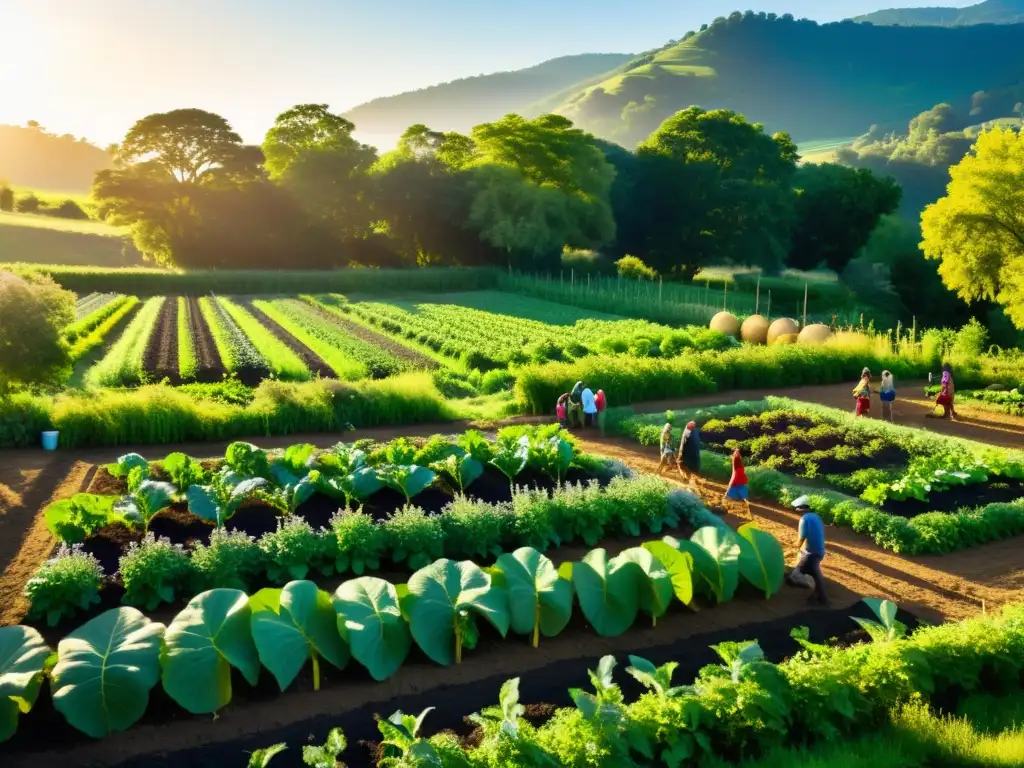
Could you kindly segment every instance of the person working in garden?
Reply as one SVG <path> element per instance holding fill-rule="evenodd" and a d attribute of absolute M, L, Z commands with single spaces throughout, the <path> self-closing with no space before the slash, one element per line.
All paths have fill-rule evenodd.
<path fill-rule="evenodd" d="M 589 387 L 585 387 L 582 392 L 581 398 L 584 423 L 585 428 L 595 426 L 598 410 L 594 393 Z"/>
<path fill-rule="evenodd" d="M 556 406 L 556 418 L 560 426 L 564 428 L 567 426 L 567 412 L 569 396 L 569 393 L 563 393 L 558 399 Z"/>
<path fill-rule="evenodd" d="M 801 515 L 797 533 L 800 556 L 795 571 L 811 577 L 814 583 L 814 590 L 807 603 L 827 606 L 828 602 L 825 580 L 819 567 L 825 555 L 825 538 L 824 525 L 820 517 L 810 510 L 810 498 L 804 494 L 792 503 L 793 508 Z M 787 579 L 788 583 L 799 586 L 792 572 Z"/>
<path fill-rule="evenodd" d="M 853 391 L 853 395 L 855 399 L 855 415 L 859 417 L 867 415 L 870 411 L 871 383 L 871 373 L 869 369 L 865 367 L 862 372 L 861 378 L 858 384 Z"/>
<path fill-rule="evenodd" d="M 743 512 L 739 515 L 751 521 L 752 517 L 750 510 L 748 486 L 748 480 L 745 470 L 740 449 L 736 447 L 732 456 L 732 474 L 727 488 L 723 498 L 723 503 L 728 509 L 728 502 L 736 502 L 743 508 Z"/>
<path fill-rule="evenodd" d="M 893 422 L 893 403 L 896 397 L 896 393 L 893 376 L 888 370 L 883 370 L 882 375 L 879 397 L 881 402 L 882 418 L 883 421 Z"/>
<path fill-rule="evenodd" d="M 699 485 L 699 475 L 701 464 L 700 452 L 702 447 L 699 432 L 694 421 L 690 421 L 684 429 L 677 457 L 677 467 L 683 479 L 688 481 L 696 489 Z"/>
<path fill-rule="evenodd" d="M 570 428 L 576 426 L 578 422 L 581 427 L 583 423 L 582 404 L 582 394 L 584 389 L 584 385 L 582 381 L 578 381 L 572 389 L 569 395 L 567 414 L 568 414 L 568 423 Z"/>
<path fill-rule="evenodd" d="M 675 453 L 672 438 L 672 427 L 671 423 L 666 423 L 661 431 L 660 440 L 660 460 L 658 468 L 659 476 L 664 470 L 670 466 L 675 457 Z"/>
<path fill-rule="evenodd" d="M 603 436 L 604 433 L 604 421 L 606 406 L 606 397 L 603 390 L 599 389 L 595 397 L 595 401 L 597 408 L 597 423 Z"/>
<path fill-rule="evenodd" d="M 958 417 L 955 410 L 954 403 L 955 388 L 951 371 L 951 366 L 947 363 L 943 369 L 942 379 L 940 385 L 940 391 L 935 401 L 937 405 L 943 408 L 943 418 L 955 421 Z"/>

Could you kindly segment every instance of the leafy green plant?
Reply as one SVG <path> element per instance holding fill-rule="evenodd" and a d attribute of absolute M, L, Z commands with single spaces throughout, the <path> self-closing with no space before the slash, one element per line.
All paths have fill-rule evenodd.
<path fill-rule="evenodd" d="M 397 671 L 407 656 L 412 642 L 408 624 L 401 612 L 398 592 L 394 586 L 379 578 L 363 577 L 345 582 L 334 592 L 333 603 L 341 636 L 347 637 L 353 657 L 366 668 L 374 679 L 380 681 L 387 679 Z"/>
<path fill-rule="evenodd" d="M 366 453 L 362 450 L 339 442 L 329 450 L 314 457 L 310 468 L 317 469 L 324 475 L 331 476 L 341 476 L 350 474 L 366 466 Z"/>
<path fill-rule="evenodd" d="M 0 744 L 12 737 L 17 729 L 19 715 L 28 713 L 34 706 L 44 678 L 44 669 L 51 652 L 38 631 L 32 628 L 23 626 L 0 626 Z"/>
<path fill-rule="evenodd" d="M 167 456 L 162 463 L 162 467 L 181 494 L 186 492 L 194 485 L 203 485 L 208 482 L 209 474 L 198 461 L 180 452 L 176 452 Z"/>
<path fill-rule="evenodd" d="M 254 538 L 241 531 L 228 531 L 219 527 L 211 532 L 209 544 L 197 543 L 191 554 L 191 560 L 194 571 L 196 590 L 200 591 L 221 587 L 248 591 L 257 579 L 266 570 L 266 555 Z"/>
<path fill-rule="evenodd" d="M 527 463 L 545 473 L 558 484 L 569 468 L 573 459 L 573 447 L 569 442 L 558 436 L 547 437 L 543 432 L 537 431 L 521 436 L 518 442 L 519 446 L 525 448 L 527 453 Z"/>
<path fill-rule="evenodd" d="M 857 617 L 850 617 L 868 633 L 874 643 L 883 643 L 904 638 L 907 633 L 907 626 L 896 619 L 897 606 L 889 600 L 873 598 L 863 598 L 863 602 L 872 609 L 879 621 L 864 619 Z"/>
<path fill-rule="evenodd" d="M 643 543 L 643 548 L 652 554 L 664 567 L 670 580 L 673 593 L 683 604 L 688 605 L 692 603 L 694 591 L 695 571 L 694 558 L 692 554 L 674 547 L 663 541 Z"/>
<path fill-rule="evenodd" d="M 646 688 L 654 693 L 659 699 L 664 700 L 694 693 L 694 688 L 690 686 L 671 686 L 672 677 L 678 666 L 678 662 L 669 662 L 657 668 L 653 663 L 641 657 L 631 655 L 628 656 L 631 666 L 627 667 L 626 671 Z"/>
<path fill-rule="evenodd" d="M 264 589 L 249 598 L 249 605 L 252 611 L 252 634 L 261 662 L 274 676 L 283 692 L 290 684 L 308 660 L 312 664 L 314 691 L 320 688 L 320 658 L 324 659 L 339 669 L 343 668 L 349 659 L 349 650 L 338 630 L 336 614 L 328 594 L 320 590 L 311 581 L 292 581 L 282 589 Z"/>
<path fill-rule="evenodd" d="M 224 459 L 225 465 L 231 470 L 244 478 L 250 478 L 261 477 L 267 480 L 272 479 L 270 464 L 266 452 L 249 443 L 243 442 L 233 442 L 226 448 Z"/>
<path fill-rule="evenodd" d="M 227 705 L 232 697 L 231 668 L 239 670 L 250 685 L 256 686 L 259 677 L 260 661 L 252 639 L 251 614 L 247 595 L 242 591 L 230 589 L 214 589 L 195 596 L 167 627 L 160 655 L 163 687 L 170 697 L 185 709 L 194 714 L 214 713 Z"/>
<path fill-rule="evenodd" d="M 696 547 L 687 547 L 681 542 L 675 542 L 675 546 L 693 555 L 697 572 L 707 584 L 718 602 L 725 602 L 731 599 L 738 584 L 740 549 L 735 536 L 730 530 L 714 526 L 707 526 L 696 531 L 691 537 L 690 542 Z M 666 537 L 666 542 L 673 544 L 668 541 L 670 537 Z"/>
<path fill-rule="evenodd" d="M 560 576 L 550 559 L 531 547 L 524 547 L 499 557 L 494 568 L 495 575 L 501 575 L 495 583 L 507 590 L 511 630 L 517 634 L 531 635 L 533 647 L 538 648 L 540 633 L 547 637 L 554 637 L 564 629 L 571 617 L 573 596 L 572 582 Z"/>
<path fill-rule="evenodd" d="M 330 475 L 318 470 L 310 473 L 310 477 L 314 481 L 319 492 L 336 499 L 343 499 L 347 510 L 355 507 L 357 501 L 360 505 L 367 499 L 383 487 L 381 480 L 376 471 L 372 468 L 360 466 L 347 474 Z"/>
<path fill-rule="evenodd" d="M 146 477 L 148 477 L 150 470 L 149 462 L 139 454 L 133 453 L 129 453 L 118 458 L 115 463 L 106 465 L 106 469 L 111 476 L 118 478 L 127 478 L 132 470 L 138 468 L 143 470 Z"/>
<path fill-rule="evenodd" d="M 255 477 L 244 480 L 233 486 L 226 482 L 224 476 L 217 476 L 209 486 L 191 485 L 186 494 L 190 512 L 200 518 L 215 524 L 217 528 L 222 528 L 244 503 L 269 484 L 263 477 Z"/>
<path fill-rule="evenodd" d="M 191 561 L 180 545 L 174 545 L 166 538 L 157 539 L 148 532 L 140 543 L 131 542 L 127 551 L 120 559 L 119 568 L 125 589 L 124 602 L 151 611 L 164 602 L 171 603 L 186 591 L 194 573 Z"/>
<path fill-rule="evenodd" d="M 278 521 L 277 530 L 262 537 L 258 543 L 266 558 L 267 576 L 271 582 L 278 583 L 303 579 L 314 569 L 326 576 L 333 574 L 337 555 L 334 537 L 323 532 L 316 532 L 302 517 L 289 517 Z"/>
<path fill-rule="evenodd" d="M 99 590 L 103 579 L 103 571 L 98 561 L 91 555 L 82 551 L 79 544 L 69 547 L 63 543 L 55 555 L 40 567 L 24 587 L 24 594 L 30 603 L 29 618 L 44 619 L 49 627 L 55 626 L 63 619 L 83 611 L 100 602 Z"/>
<path fill-rule="evenodd" d="M 125 730 L 141 718 L 148 703 L 149 692 L 160 678 L 159 658 L 164 625 L 150 620 L 135 608 L 120 607 L 99 615 L 60 641 L 57 648 L 57 661 L 51 673 L 54 706 L 72 726 L 94 739 Z"/>
<path fill-rule="evenodd" d="M 273 460 L 271 464 L 271 474 L 277 485 L 282 486 L 294 485 L 309 474 L 309 468 L 315 461 L 316 448 L 311 444 L 298 444 L 286 448 L 282 456 Z"/>
<path fill-rule="evenodd" d="M 401 465 L 389 464 L 379 469 L 378 474 L 380 479 L 385 485 L 402 494 L 405 498 L 407 504 L 411 503 L 411 499 L 433 484 L 436 477 L 435 473 L 427 468 L 414 465 Z"/>
<path fill-rule="evenodd" d="M 509 481 L 510 487 L 512 487 L 515 479 L 527 465 L 528 457 L 528 448 L 520 443 L 506 440 L 497 442 L 493 455 L 488 463 L 503 473 Z"/>
<path fill-rule="evenodd" d="M 781 544 L 772 536 L 762 531 L 752 522 L 742 525 L 736 532 L 740 535 L 735 539 L 740 548 L 738 564 L 741 576 L 754 587 L 764 592 L 766 600 L 779 591 L 783 585 L 785 568 L 784 555 Z"/>
<path fill-rule="evenodd" d="M 383 453 L 384 459 L 387 464 L 396 465 L 413 465 L 417 451 L 415 446 L 406 438 L 396 438 L 388 443 L 384 448 Z"/>
<path fill-rule="evenodd" d="M 169 483 L 145 480 L 138 485 L 132 492 L 118 500 L 113 506 L 113 511 L 121 516 L 130 527 L 147 531 L 154 517 L 172 504 L 176 493 L 176 488 Z"/>
<path fill-rule="evenodd" d="M 499 750 L 501 755 L 495 755 L 497 765 L 529 765 L 535 768 L 558 768 L 559 764 L 554 758 L 547 754 L 523 731 L 529 731 L 529 725 L 522 720 L 527 709 L 520 703 L 519 678 L 513 678 L 505 682 L 500 689 L 498 706 L 485 708 L 481 712 L 470 715 L 469 721 L 480 725 L 484 732 L 483 746 Z"/>
<path fill-rule="evenodd" d="M 251 754 L 246 768 L 266 768 L 276 756 L 287 749 L 286 743 L 278 743 L 265 748 L 254 750 Z"/>
<path fill-rule="evenodd" d="M 506 505 L 497 505 L 460 495 L 446 506 L 439 518 L 444 537 L 444 551 L 450 557 L 490 559 L 499 555 L 504 551 L 503 544 L 515 522 L 513 516 Z"/>
<path fill-rule="evenodd" d="M 614 559 L 624 567 L 632 564 L 638 571 L 635 577 L 637 582 L 639 609 L 652 617 L 652 626 L 656 626 L 658 618 L 666 613 L 675 592 L 670 575 L 658 559 L 647 548 L 635 547 L 623 551 Z"/>
<path fill-rule="evenodd" d="M 360 576 L 364 571 L 378 569 L 385 550 L 385 535 L 383 527 L 374 523 L 373 518 L 364 513 L 347 510 L 336 513 L 331 520 L 331 529 L 336 543 L 337 557 L 335 561 L 335 571 L 341 575 L 349 570 Z"/>
<path fill-rule="evenodd" d="M 588 622 L 601 637 L 613 637 L 622 634 L 634 623 L 639 606 L 639 572 L 634 563 L 607 557 L 607 553 L 602 547 L 591 551 L 579 562 L 563 565 L 559 572 L 564 578 L 570 574 L 579 604 Z"/>
<path fill-rule="evenodd" d="M 424 719 L 435 708 L 429 707 L 421 712 L 418 716 L 405 715 L 400 711 L 396 711 L 386 720 L 378 719 L 378 728 L 383 738 L 381 744 L 383 755 L 377 764 L 383 768 L 421 768 L 425 766 L 441 766 L 441 760 L 432 744 L 419 735 Z"/>
<path fill-rule="evenodd" d="M 48 505 L 43 512 L 48 530 L 59 540 L 68 544 L 79 543 L 92 536 L 101 528 L 121 518 L 113 512 L 114 503 L 118 500 L 116 496 L 103 496 L 80 493 L 73 496 L 69 499 L 58 501 Z"/>
<path fill-rule="evenodd" d="M 449 478 L 455 483 L 460 495 L 465 495 L 465 489 L 483 474 L 484 468 L 482 464 L 470 454 L 458 455 L 448 455 L 443 461 L 434 462 L 430 466 L 432 470 Z"/>
<path fill-rule="evenodd" d="M 421 508 L 413 506 L 405 506 L 388 517 L 383 524 L 385 540 L 385 551 L 390 552 L 391 560 L 397 564 L 405 562 L 410 568 L 417 569 L 422 568 L 443 556 L 445 549 L 444 531 L 439 517 L 427 515 Z"/>
<path fill-rule="evenodd" d="M 264 490 L 257 491 L 259 498 L 286 516 L 294 516 L 299 507 L 311 498 L 316 491 L 317 485 L 317 478 L 314 473 L 310 474 L 294 482 L 290 482 L 268 491 Z"/>
<path fill-rule="evenodd" d="M 617 724 L 622 720 L 624 700 L 619 686 L 614 682 L 613 673 L 616 663 L 614 656 L 606 655 L 600 659 L 597 669 L 587 671 L 594 690 L 593 694 L 578 688 L 570 689 L 569 694 L 575 705 L 586 720 L 611 722 Z"/>
<path fill-rule="evenodd" d="M 493 446 L 478 430 L 468 430 L 457 438 L 456 444 L 465 451 L 465 453 L 484 465 L 489 464 L 494 455 Z"/>
<path fill-rule="evenodd" d="M 318 746 L 312 745 L 303 746 L 302 754 L 303 762 L 311 768 L 336 768 L 338 761 L 338 757 L 347 747 L 347 741 L 341 728 L 334 728 L 329 731 L 324 744 Z"/>
<path fill-rule="evenodd" d="M 413 573 L 409 580 L 407 593 L 402 596 L 402 611 L 408 618 L 412 637 L 431 660 L 443 665 L 461 662 L 463 648 L 475 648 L 478 637 L 478 632 L 475 617 L 483 617 L 504 636 L 508 630 L 509 618 L 505 591 L 493 585 L 490 576 L 470 561 L 456 562 L 446 559 L 441 559 Z"/>

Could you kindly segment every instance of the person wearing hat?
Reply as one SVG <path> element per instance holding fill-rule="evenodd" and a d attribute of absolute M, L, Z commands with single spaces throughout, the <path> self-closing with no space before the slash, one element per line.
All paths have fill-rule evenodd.
<path fill-rule="evenodd" d="M 684 480 L 688 480 L 692 485 L 697 486 L 701 464 L 700 452 L 702 447 L 699 432 L 694 421 L 690 421 L 686 426 L 683 432 L 677 456 L 677 467 Z"/>
<path fill-rule="evenodd" d="M 808 599 L 808 603 L 827 606 L 828 602 L 825 581 L 819 566 L 825 555 L 825 536 L 824 525 L 820 517 L 811 511 L 809 497 L 805 495 L 795 500 L 791 505 L 801 516 L 798 528 L 798 546 L 800 557 L 795 570 L 812 577 L 814 584 L 814 591 Z M 797 585 L 791 574 L 787 581 L 791 584 Z"/>

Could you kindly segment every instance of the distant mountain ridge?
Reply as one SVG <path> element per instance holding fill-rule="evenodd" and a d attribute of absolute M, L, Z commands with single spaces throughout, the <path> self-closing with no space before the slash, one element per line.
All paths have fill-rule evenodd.
<path fill-rule="evenodd" d="M 602 79 L 634 58 L 634 54 L 594 53 L 556 58 L 526 69 L 468 77 L 393 96 L 379 98 L 357 106 L 345 113 L 345 117 L 352 121 L 360 132 L 375 134 L 399 134 L 412 124 L 423 123 L 436 130 L 468 131 L 472 126 L 497 119 L 511 112 L 529 113 L 533 104 L 544 101 L 566 89 L 597 78 Z"/>
<path fill-rule="evenodd" d="M 0 125 L 0 180 L 17 186 L 50 191 L 73 192 L 87 192 L 91 187 L 95 172 L 112 166 L 112 158 L 105 150 L 74 136 L 53 134 L 31 122 L 28 126 Z"/>
<path fill-rule="evenodd" d="M 1013 24 L 1024 23 L 1024 0 L 987 0 L 976 5 L 963 8 L 939 7 L 928 7 L 881 10 L 873 13 L 855 17 L 853 21 L 878 25 L 927 26 L 964 26 L 982 24 Z"/>

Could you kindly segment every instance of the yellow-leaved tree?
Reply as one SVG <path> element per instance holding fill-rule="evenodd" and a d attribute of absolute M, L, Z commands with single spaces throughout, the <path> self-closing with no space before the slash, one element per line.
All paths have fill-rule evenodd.
<path fill-rule="evenodd" d="M 950 169 L 951 178 L 946 196 L 926 208 L 922 215 L 922 249 L 926 257 L 940 261 L 939 272 L 945 285 L 967 301 L 982 299 L 995 300 L 1004 306 L 1008 315 L 1018 328 L 1024 328 L 1024 134 L 1010 128 L 995 128 L 981 133 L 971 153 Z"/>

